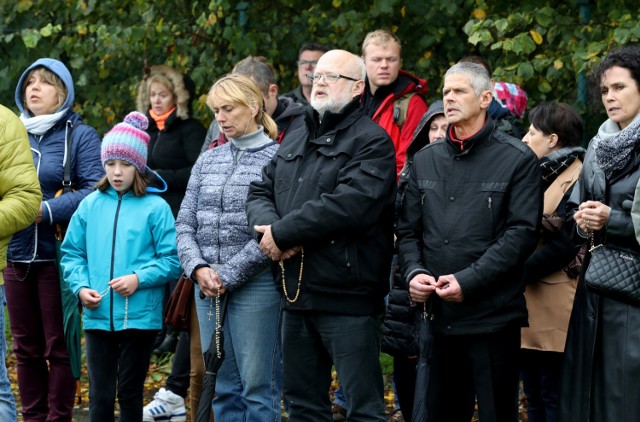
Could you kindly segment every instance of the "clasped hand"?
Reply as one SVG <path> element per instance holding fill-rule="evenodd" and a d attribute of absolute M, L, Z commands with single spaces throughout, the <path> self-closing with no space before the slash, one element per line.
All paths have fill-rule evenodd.
<path fill-rule="evenodd" d="M 223 295 L 226 291 L 224 286 L 218 275 L 214 270 L 207 266 L 199 268 L 195 271 L 195 278 L 198 283 L 200 290 L 208 297 L 213 297 L 219 295 L 217 294 Z"/>
<path fill-rule="evenodd" d="M 426 302 L 430 295 L 434 292 L 445 301 L 458 302 L 462 302 L 464 298 L 462 290 L 455 276 L 451 274 L 440 276 L 437 281 L 434 277 L 426 274 L 419 274 L 412 278 L 409 284 L 409 292 L 412 300 L 419 303 Z"/>
<path fill-rule="evenodd" d="M 131 296 L 139 287 L 139 280 L 137 274 L 129 274 L 129 275 L 118 277 L 111 280 L 107 285 L 117 293 L 125 297 Z M 97 290 L 86 288 L 82 288 L 78 293 L 78 297 L 84 307 L 88 309 L 96 309 L 100 304 L 103 298 L 103 297 Z"/>
<path fill-rule="evenodd" d="M 301 250 L 300 246 L 293 247 L 283 252 L 276 244 L 273 238 L 271 230 L 271 225 L 257 225 L 253 227 L 256 232 L 263 234 L 259 245 L 261 252 L 274 261 L 286 260 L 294 256 Z"/>
<path fill-rule="evenodd" d="M 579 205 L 579 209 L 574 215 L 574 219 L 581 230 L 586 233 L 603 229 L 606 225 L 608 221 L 611 209 L 610 207 L 598 201 L 585 201 Z"/>

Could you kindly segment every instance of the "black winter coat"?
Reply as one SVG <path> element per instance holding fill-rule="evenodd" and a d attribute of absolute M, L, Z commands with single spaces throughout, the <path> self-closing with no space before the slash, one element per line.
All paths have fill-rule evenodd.
<path fill-rule="evenodd" d="M 602 422 L 638 420 L 640 413 L 640 335 L 640 307 L 626 304 L 613 299 L 601 296 L 586 289 L 584 283 L 580 283 L 575 297 L 565 351 L 565 361 L 558 416 L 558 422 Z M 571 217 L 582 202 L 589 200 L 601 201 L 611 207 L 610 215 L 605 229 L 595 237 L 595 244 L 606 243 L 633 250 L 640 255 L 640 246 L 636 238 L 630 213 L 636 185 L 640 176 L 640 156 L 637 151 L 626 167 L 608 180 L 596 161 L 594 150 L 591 146 L 586 153 L 581 176 L 575 186 L 568 205 Z M 589 265 L 590 255 L 588 251 L 583 265 L 583 273 Z M 575 236 L 584 243 L 588 240 Z"/>
<path fill-rule="evenodd" d="M 393 146 L 386 132 L 365 115 L 355 99 L 338 114 L 326 113 L 321 125 L 316 111 L 309 109 L 305 117 L 305 126 L 290 132 L 271 162 L 265 167 L 261 181 L 252 182 L 247 202 L 249 225 L 271 225 L 273 238 L 281 251 L 297 246 L 304 246 L 304 266 L 299 299 L 294 303 L 284 302 L 288 309 L 320 311 L 339 314 L 368 315 L 383 312 L 384 298 L 389 288 L 388 278 L 393 246 L 393 206 L 395 190 L 395 155 Z M 289 298 L 293 298 L 297 290 L 301 260 L 301 253 L 284 263 Z M 280 268 L 274 265 L 277 285 L 281 288 Z"/>
<path fill-rule="evenodd" d="M 429 144 L 415 155 L 397 226 L 399 260 L 404 278 L 408 282 L 419 273 L 429 274 L 436 278 L 442 275 L 454 274 L 460 285 L 465 298 L 461 303 L 445 302 L 434 296 L 433 315 L 433 331 L 446 334 L 475 334 L 491 332 L 513 326 L 526 326 L 527 320 L 522 276 L 523 264 L 535 248 L 542 207 L 541 177 L 537 156 L 520 141 L 495 129 L 495 122 L 489 118 L 484 127 L 472 137 L 464 141 L 464 149 L 451 140 L 449 130 L 446 138 Z"/>
<path fill-rule="evenodd" d="M 199 155 L 206 133 L 205 127 L 195 119 L 190 117 L 184 120 L 176 116 L 176 110 L 166 119 L 164 130 L 160 131 L 155 122 L 147 113 L 149 124 L 147 131 L 151 137 L 148 147 L 148 158 L 147 165 L 156 172 L 166 181 L 168 188 L 166 192 L 160 195 L 170 204 L 174 217 L 176 217 L 186 190 L 192 167 Z"/>

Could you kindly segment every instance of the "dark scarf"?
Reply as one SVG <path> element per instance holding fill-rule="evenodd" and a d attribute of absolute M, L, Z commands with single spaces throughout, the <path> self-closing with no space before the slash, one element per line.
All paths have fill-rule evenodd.
<path fill-rule="evenodd" d="M 540 165 L 542 176 L 542 184 L 543 190 L 546 190 L 557 177 L 577 159 L 583 160 L 585 151 L 582 147 L 565 147 L 547 154 L 540 159 Z"/>
<path fill-rule="evenodd" d="M 604 171 L 606 178 L 610 180 L 615 172 L 621 170 L 626 166 L 637 151 L 640 150 L 640 115 L 638 115 L 629 126 L 620 131 L 618 124 L 609 119 L 602 124 L 592 142 L 598 166 Z"/>

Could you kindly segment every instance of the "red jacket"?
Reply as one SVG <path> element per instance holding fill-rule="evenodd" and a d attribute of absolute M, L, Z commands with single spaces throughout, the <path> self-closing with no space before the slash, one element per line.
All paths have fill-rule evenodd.
<path fill-rule="evenodd" d="M 425 102 L 424 97 L 427 91 L 427 80 L 417 78 L 407 72 L 401 70 L 396 81 L 396 86 L 393 92 L 388 95 L 382 102 L 371 117 L 374 121 L 384 128 L 391 138 L 395 147 L 396 155 L 396 174 L 400 174 L 405 162 L 406 151 L 412 139 L 413 134 L 421 118 L 427 110 L 427 106 Z M 418 94 L 411 97 L 407 110 L 406 119 L 402 127 L 398 126 L 394 120 L 394 104 L 396 100 L 410 93 L 414 93 Z"/>

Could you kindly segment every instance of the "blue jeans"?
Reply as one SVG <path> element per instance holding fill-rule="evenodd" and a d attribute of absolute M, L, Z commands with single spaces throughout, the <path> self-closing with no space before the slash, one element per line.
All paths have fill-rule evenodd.
<path fill-rule="evenodd" d="M 260 421 L 281 421 L 282 368 L 281 347 L 281 324 L 282 306 L 281 297 L 275 287 L 271 273 L 266 271 L 229 294 L 226 317 L 224 321 L 224 348 L 225 356 L 216 380 L 216 395 L 213 401 L 215 422 Z M 200 291 L 196 283 L 195 290 L 195 298 L 203 351 L 208 350 L 215 327 L 215 300 L 210 298 L 200 299 L 199 295 Z"/>
<path fill-rule="evenodd" d="M 5 326 L 4 319 L 5 313 L 4 309 L 6 305 L 4 285 L 0 285 L 0 369 L 0 420 L 3 421 L 12 422 L 17 421 L 16 406 L 7 372 L 5 359 L 7 346 L 4 334 L 5 330 Z"/>

